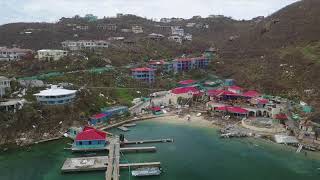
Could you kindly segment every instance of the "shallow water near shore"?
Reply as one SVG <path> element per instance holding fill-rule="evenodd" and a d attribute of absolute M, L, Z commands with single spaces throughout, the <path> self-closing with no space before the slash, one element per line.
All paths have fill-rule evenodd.
<path fill-rule="evenodd" d="M 211 128 L 195 127 L 157 122 L 146 122 L 139 122 L 136 127 L 130 127 L 131 131 L 124 133 L 127 139 L 130 140 L 151 139 L 166 138 L 174 138 L 175 143 L 152 144 L 142 145 L 145 146 L 157 146 L 157 153 L 126 154 L 121 159 L 122 162 L 146 162 L 161 161 L 164 172 L 161 176 L 142 178 L 142 179 L 185 180 L 191 180 L 200 179 L 204 180 L 219 179 L 228 180 L 241 179 L 245 180 L 252 179 L 266 180 L 283 179 L 298 180 L 302 179 L 307 180 L 320 179 L 320 159 L 318 155 L 310 153 L 306 156 L 302 153 L 296 155 L 295 149 L 254 139 L 220 139 L 215 129 Z M 49 180 L 99 180 L 104 179 L 104 172 L 97 172 L 66 174 L 61 174 L 60 169 L 63 163 L 66 158 L 77 156 L 63 149 L 69 141 L 64 140 L 34 146 L 29 149 L 12 150 L 8 152 L 1 152 L 0 157 L 0 180 Z M 141 179 L 129 176 L 129 170 L 122 170 L 120 179 Z M 123 133 L 117 130 L 110 131 L 117 134 Z"/>

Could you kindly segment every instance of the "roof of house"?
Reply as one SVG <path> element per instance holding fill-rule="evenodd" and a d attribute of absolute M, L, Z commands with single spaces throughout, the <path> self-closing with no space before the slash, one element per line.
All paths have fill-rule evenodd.
<path fill-rule="evenodd" d="M 173 89 L 172 88 L 171 93 L 176 94 L 182 94 L 189 93 L 198 94 L 201 92 L 195 87 L 181 87 L 177 88 Z"/>
<path fill-rule="evenodd" d="M 279 120 L 287 120 L 288 119 L 287 115 L 282 113 L 283 114 L 276 114 L 275 118 Z"/>
<path fill-rule="evenodd" d="M 244 89 L 238 86 L 231 86 L 229 87 L 227 88 L 229 89 L 236 90 L 240 90 Z"/>
<path fill-rule="evenodd" d="M 207 93 L 209 96 L 238 96 L 239 94 L 229 91 L 225 90 L 221 90 L 217 89 L 218 90 L 208 90 Z"/>
<path fill-rule="evenodd" d="M 258 92 L 254 90 L 250 90 L 244 93 L 243 94 L 244 97 L 250 97 L 251 98 L 260 96 L 260 92 L 259 94 Z"/>
<path fill-rule="evenodd" d="M 254 103 L 261 104 L 268 104 L 269 102 L 269 100 L 268 99 L 260 98 L 254 98 L 252 99 Z"/>
<path fill-rule="evenodd" d="M 142 71 L 145 72 L 154 71 L 156 70 L 151 68 L 145 67 L 141 67 L 143 68 L 135 68 L 130 70 L 133 71 Z"/>
<path fill-rule="evenodd" d="M 247 114 L 248 112 L 249 111 L 245 109 L 240 107 L 226 106 L 221 106 L 223 107 L 219 107 L 215 110 L 221 111 L 225 111 L 233 113 L 243 114 Z"/>
<path fill-rule="evenodd" d="M 9 79 L 8 78 L 4 76 L 0 76 L 0 81 L 8 81 Z"/>
<path fill-rule="evenodd" d="M 39 91 L 41 92 L 33 95 L 37 96 L 56 96 L 67 95 L 74 94 L 78 91 L 76 90 L 70 90 L 61 88 L 57 86 L 51 86 L 51 88 L 49 89 L 45 89 L 47 90 Z"/>
<path fill-rule="evenodd" d="M 188 80 L 184 80 L 177 83 L 181 85 L 186 85 L 196 83 L 197 81 L 190 79 Z"/>
<path fill-rule="evenodd" d="M 90 127 L 85 127 L 83 131 L 79 133 L 76 137 L 76 141 L 89 140 L 106 140 L 107 134 L 107 133 L 100 131 Z"/>
<path fill-rule="evenodd" d="M 161 111 L 161 107 L 157 106 L 153 107 L 151 107 L 150 110 L 153 111 Z"/>
<path fill-rule="evenodd" d="M 107 115 L 103 113 L 98 114 L 94 115 L 90 118 L 95 119 L 100 119 L 106 117 Z"/>

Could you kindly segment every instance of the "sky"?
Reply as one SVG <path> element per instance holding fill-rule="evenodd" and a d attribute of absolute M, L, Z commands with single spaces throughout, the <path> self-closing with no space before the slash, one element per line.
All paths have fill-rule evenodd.
<path fill-rule="evenodd" d="M 198 15 L 205 17 L 212 14 L 217 15 L 222 15 L 234 18 L 239 20 L 244 19 L 251 19 L 258 16 L 267 16 L 288 5 L 299 0 L 0 0 L 0 24 L 3 24 L 17 22 L 56 22 L 62 17 L 71 17 L 77 14 L 83 16 L 86 14 L 93 14 L 101 18 L 105 16 L 114 16 L 118 13 L 131 14 L 149 18 L 173 17 L 190 18 L 193 16 Z"/>

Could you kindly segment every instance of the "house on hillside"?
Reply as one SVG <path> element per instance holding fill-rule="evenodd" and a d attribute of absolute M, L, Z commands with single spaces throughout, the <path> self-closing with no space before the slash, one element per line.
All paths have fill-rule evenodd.
<path fill-rule="evenodd" d="M 152 33 L 148 35 L 148 38 L 154 40 L 160 40 L 164 38 L 165 36 L 161 34 Z"/>
<path fill-rule="evenodd" d="M 131 33 L 132 31 L 132 29 L 121 29 L 120 31 L 123 33 Z"/>
<path fill-rule="evenodd" d="M 71 90 L 65 89 L 56 85 L 52 85 L 50 89 L 48 89 L 40 91 L 40 93 L 34 94 L 34 95 L 39 103 L 43 105 L 63 105 L 71 103 L 75 100 L 77 90 Z"/>
<path fill-rule="evenodd" d="M 141 68 L 139 68 L 131 69 L 132 75 L 133 78 L 137 80 L 144 81 L 150 83 L 156 82 L 155 81 L 155 72 L 156 70 L 151 68 L 145 67 Z"/>
<path fill-rule="evenodd" d="M 102 30 L 112 31 L 116 31 L 117 29 L 117 25 L 115 24 L 98 24 L 97 27 L 97 29 Z"/>
<path fill-rule="evenodd" d="M 172 26 L 171 29 L 172 35 L 184 36 L 185 33 L 183 28 L 179 26 Z"/>
<path fill-rule="evenodd" d="M 2 98 L 6 93 L 6 89 L 9 89 L 11 87 L 10 84 L 11 80 L 3 76 L 0 76 L 0 97 Z"/>
<path fill-rule="evenodd" d="M 109 41 L 101 40 L 86 40 L 72 41 L 69 40 L 61 42 L 63 49 L 67 49 L 72 51 L 76 51 L 86 49 L 94 50 L 95 49 L 99 49 L 108 48 L 110 46 L 110 42 Z"/>
<path fill-rule="evenodd" d="M 73 29 L 75 30 L 88 31 L 89 30 L 89 26 L 87 25 L 78 25 Z"/>
<path fill-rule="evenodd" d="M 150 60 L 149 63 L 148 62 L 150 68 L 165 72 L 172 72 L 173 70 L 173 64 L 172 62 L 168 62 L 164 60 Z"/>
<path fill-rule="evenodd" d="M 181 36 L 175 35 L 173 36 L 169 36 L 168 39 L 169 41 L 173 41 L 177 43 L 182 44 L 183 38 Z"/>
<path fill-rule="evenodd" d="M 3 61 L 15 61 L 20 60 L 24 58 L 32 55 L 33 53 L 33 51 L 29 49 L 14 48 L 0 47 L 0 62 Z"/>
<path fill-rule="evenodd" d="M 183 38 L 184 40 L 188 41 L 192 41 L 193 37 L 192 34 L 187 33 Z"/>
<path fill-rule="evenodd" d="M 84 127 L 83 131 L 77 134 L 73 145 L 74 148 L 86 149 L 90 149 L 105 148 L 108 143 L 108 140 L 107 133 L 93 128 L 94 127 Z"/>
<path fill-rule="evenodd" d="M 205 57 L 197 57 L 195 58 L 178 58 L 174 60 L 173 61 L 173 68 L 175 72 L 188 71 L 194 69 L 204 69 L 208 68 L 209 63 L 209 59 Z"/>
<path fill-rule="evenodd" d="M 136 34 L 143 33 L 144 32 L 142 27 L 140 26 L 134 25 L 136 26 L 132 26 L 132 32 Z"/>
<path fill-rule="evenodd" d="M 47 49 L 41 49 L 43 50 L 38 50 L 37 52 L 37 56 L 39 60 L 54 61 L 60 60 L 62 58 L 67 56 L 68 54 L 68 52 L 63 50 Z"/>

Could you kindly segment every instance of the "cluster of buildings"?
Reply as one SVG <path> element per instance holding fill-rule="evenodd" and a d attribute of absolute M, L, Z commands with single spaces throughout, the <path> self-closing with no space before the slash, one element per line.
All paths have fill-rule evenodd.
<path fill-rule="evenodd" d="M 0 47 L 0 61 L 15 61 L 20 60 L 27 57 L 32 56 L 33 52 L 32 50 L 28 49 L 15 48 Z"/>
<path fill-rule="evenodd" d="M 132 74 L 132 78 L 150 83 L 151 83 L 155 82 L 156 72 L 157 71 L 159 71 L 169 73 L 171 72 L 176 73 L 193 70 L 194 69 L 204 69 L 208 68 L 210 60 L 208 57 L 202 56 L 201 57 L 189 58 L 177 58 L 172 61 L 158 60 L 150 60 L 148 64 L 148 67 L 135 68 L 131 69 Z"/>
<path fill-rule="evenodd" d="M 192 35 L 188 33 L 185 33 L 185 31 L 182 27 L 178 26 L 172 26 L 171 28 L 171 32 L 172 36 L 170 36 L 169 35 L 168 40 L 174 41 L 181 44 L 184 41 L 192 41 Z"/>

